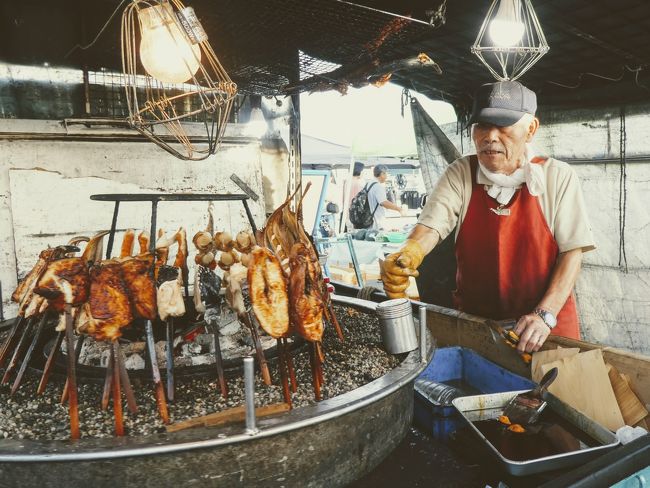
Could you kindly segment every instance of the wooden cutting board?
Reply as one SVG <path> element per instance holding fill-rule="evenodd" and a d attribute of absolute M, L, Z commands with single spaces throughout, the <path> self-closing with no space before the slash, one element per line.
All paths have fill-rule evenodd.
<path fill-rule="evenodd" d="M 621 375 L 616 368 L 609 364 L 606 364 L 609 371 L 609 378 L 622 415 L 626 425 L 634 426 L 647 416 L 649 412 L 640 401 L 627 382 Z"/>
<path fill-rule="evenodd" d="M 541 366 L 543 374 L 553 367 L 558 367 L 558 377 L 548 390 L 563 401 L 598 423 L 614 432 L 625 424 L 612 387 L 604 360 L 600 348 L 590 351 L 563 358 Z"/>
<path fill-rule="evenodd" d="M 548 363 L 567 357 L 574 356 L 580 352 L 580 348 L 563 348 L 559 347 L 556 349 L 546 350 L 533 353 L 531 368 L 531 377 L 534 382 L 538 383 L 544 374 L 542 371 L 541 366 Z"/>

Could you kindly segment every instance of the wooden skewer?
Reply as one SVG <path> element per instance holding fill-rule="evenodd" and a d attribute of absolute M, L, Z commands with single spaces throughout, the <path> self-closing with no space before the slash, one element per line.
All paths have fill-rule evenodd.
<path fill-rule="evenodd" d="M 13 354 L 5 372 L 2 378 L 1 384 L 5 384 L 8 383 L 11 376 L 16 368 L 17 364 L 28 338 L 31 331 L 32 327 L 35 317 L 31 317 L 27 322 L 24 327 L 18 343 L 15 348 Z"/>
<path fill-rule="evenodd" d="M 113 389 L 112 387 L 113 406 L 115 422 L 115 434 L 118 436 L 123 436 L 124 434 L 123 413 L 121 395 L 121 384 L 118 364 L 119 360 L 117 356 L 118 352 L 116 339 L 112 344 L 111 352 L 113 357 L 112 366 L 113 366 L 112 379 Z"/>
<path fill-rule="evenodd" d="M 78 336 L 74 349 L 74 354 L 75 370 L 76 372 L 76 365 L 78 362 L 85 338 L 85 336 Z M 62 394 L 60 403 L 63 405 L 68 401 L 69 391 L 68 393 L 69 387 L 69 382 L 67 379 Z"/>
<path fill-rule="evenodd" d="M 221 393 L 225 400 L 228 398 L 228 387 L 225 378 L 222 355 L 221 353 L 219 335 L 218 327 L 213 325 L 212 329 L 213 335 L 215 360 L 220 388 Z"/>
<path fill-rule="evenodd" d="M 80 435 L 77 392 L 76 373 L 76 358 L 71 352 L 74 348 L 74 334 L 72 324 L 73 321 L 71 311 L 71 305 L 65 304 L 65 311 L 66 340 L 68 353 L 68 365 L 67 378 L 69 403 L 69 411 L 71 431 L 71 439 L 79 439 Z"/>
<path fill-rule="evenodd" d="M 51 372 L 53 368 L 55 359 L 59 352 L 61 344 L 65 335 L 65 331 L 58 331 L 54 344 L 50 352 L 44 368 L 43 372 L 37 391 L 37 396 L 43 393 L 48 383 Z"/>
<path fill-rule="evenodd" d="M 156 400 L 160 416 L 165 424 L 169 424 L 169 417 L 163 384 L 161 380 L 155 348 L 153 333 L 152 321 L 148 320 L 145 323 L 146 340 L 149 360 L 151 368 L 155 391 Z"/>
<path fill-rule="evenodd" d="M 195 427 L 206 426 L 215 426 L 245 420 L 245 406 L 239 406 L 218 412 L 213 413 L 179 422 L 166 426 L 167 432 L 175 432 Z M 286 403 L 278 403 L 270 405 L 255 408 L 255 414 L 257 418 L 265 417 L 286 412 L 290 410 L 290 405 Z"/>
<path fill-rule="evenodd" d="M 167 381 L 167 397 L 170 402 L 174 401 L 175 386 L 174 377 L 174 361 L 173 354 L 174 332 L 174 328 L 173 317 L 169 317 L 166 322 L 166 340 L 167 344 L 166 359 Z"/>
<path fill-rule="evenodd" d="M 109 346 L 109 353 L 108 362 L 106 368 L 106 372 L 104 385 L 101 403 L 101 407 L 103 411 L 107 410 L 110 400 L 112 390 L 113 386 L 113 378 L 114 364 L 113 366 L 114 357 L 112 349 L 112 346 Z"/>
<path fill-rule="evenodd" d="M 116 357 L 122 388 L 125 394 L 127 401 L 127 405 L 131 413 L 137 413 L 138 409 L 137 404 L 130 380 L 124 362 L 120 344 L 116 340 Z"/>
<path fill-rule="evenodd" d="M 29 363 L 34 350 L 39 340 L 45 325 L 49 317 L 49 313 L 45 312 L 38 325 L 36 332 L 28 349 L 23 359 L 19 370 L 11 389 L 10 396 L 14 395 L 18 389 L 21 383 Z"/>
<path fill-rule="evenodd" d="M 18 331 L 25 319 L 21 316 L 17 316 L 15 319 L 10 332 L 6 340 L 3 344 L 0 354 L 0 368 L 2 368 L 9 354 L 13 347 L 13 345 L 18 334 Z"/>
<path fill-rule="evenodd" d="M 291 385 L 291 391 L 296 394 L 297 391 L 297 383 L 296 376 L 290 349 L 287 338 L 283 338 L 284 344 L 285 358 L 288 371 Z"/>
<path fill-rule="evenodd" d="M 329 298 L 329 292 L 328 295 L 327 306 L 329 314 L 328 313 L 329 317 L 336 330 L 339 339 L 343 342 L 344 338 L 342 330 L 335 313 L 330 299 Z"/>
<path fill-rule="evenodd" d="M 269 367 L 260 341 L 258 332 L 249 312 L 247 312 L 242 318 L 251 331 L 251 336 L 255 346 L 258 362 L 264 383 L 268 386 L 272 384 Z"/>
<path fill-rule="evenodd" d="M 312 346 L 309 351 L 310 355 L 311 368 L 314 390 L 316 402 L 321 400 L 320 387 L 320 381 L 319 368 L 318 364 L 319 360 L 318 355 L 316 349 L 316 343 L 312 343 Z"/>
<path fill-rule="evenodd" d="M 155 392 L 158 409 L 160 415 L 163 423 L 166 425 L 170 423 L 169 413 L 168 412 L 167 403 L 165 397 L 164 388 L 162 382 L 158 382 L 155 386 Z"/>
<path fill-rule="evenodd" d="M 321 387 L 324 383 L 323 368 L 323 363 L 325 359 L 322 347 L 322 341 L 321 343 L 320 341 L 315 343 L 316 350 L 318 361 L 318 368 L 320 383 Z"/>
<path fill-rule="evenodd" d="M 283 395 L 286 403 L 292 406 L 291 397 L 287 375 L 285 368 L 285 360 L 284 356 L 282 339 L 278 338 L 276 342 L 277 346 L 278 367 L 280 375 L 283 391 Z"/>

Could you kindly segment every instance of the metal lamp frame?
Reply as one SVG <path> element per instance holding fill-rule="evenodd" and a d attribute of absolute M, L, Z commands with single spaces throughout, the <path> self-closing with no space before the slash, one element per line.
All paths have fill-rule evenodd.
<path fill-rule="evenodd" d="M 475 42 L 470 49 L 488 69 L 495 78 L 500 81 L 510 80 L 515 81 L 524 74 L 544 55 L 550 50 L 540 24 L 530 0 L 520 0 L 521 6 L 521 22 L 525 25 L 525 30 L 521 40 L 515 45 L 506 47 L 493 45 L 487 28 L 497 15 L 499 3 L 503 0 L 493 0 Z"/>
<path fill-rule="evenodd" d="M 121 45 L 125 90 L 129 115 L 127 120 L 131 127 L 171 154 L 183 160 L 203 160 L 216 152 L 223 136 L 237 92 L 237 85 L 232 81 L 219 61 L 192 9 L 188 9 L 178 0 L 132 0 L 122 14 Z M 165 4 L 171 5 L 179 28 L 187 35 L 188 41 L 200 46 L 199 69 L 183 84 L 161 82 L 147 73 L 142 65 L 137 41 L 141 38 L 142 25 L 137 13 L 142 9 Z M 204 135 L 196 137 L 188 134 L 182 122 L 197 118 L 203 127 Z"/>

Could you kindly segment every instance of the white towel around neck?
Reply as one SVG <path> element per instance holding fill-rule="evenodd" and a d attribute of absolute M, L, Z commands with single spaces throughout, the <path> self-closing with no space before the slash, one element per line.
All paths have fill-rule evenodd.
<path fill-rule="evenodd" d="M 542 168 L 539 164 L 531 163 L 531 159 L 526 156 L 534 152 L 527 150 L 524 164 L 512 173 L 508 175 L 492 172 L 487 169 L 479 162 L 479 171 L 492 183 L 486 189 L 489 196 L 496 199 L 499 204 L 506 205 L 510 202 L 515 192 L 522 184 L 526 184 L 531 195 L 536 196 L 542 195 L 545 191 L 544 173 Z"/>

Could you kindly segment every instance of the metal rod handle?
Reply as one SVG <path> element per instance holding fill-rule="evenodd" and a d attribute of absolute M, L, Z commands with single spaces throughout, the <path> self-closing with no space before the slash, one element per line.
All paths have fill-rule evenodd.
<path fill-rule="evenodd" d="M 420 348 L 421 362 L 426 363 L 427 361 L 426 344 L 427 322 L 427 316 L 426 314 L 427 310 L 427 306 L 419 306 L 419 315 L 420 337 Z"/>
<path fill-rule="evenodd" d="M 254 369 L 254 357 L 247 357 L 243 359 L 244 365 L 245 400 L 246 422 L 246 433 L 253 435 L 259 431 L 256 426 L 255 403 Z"/>

